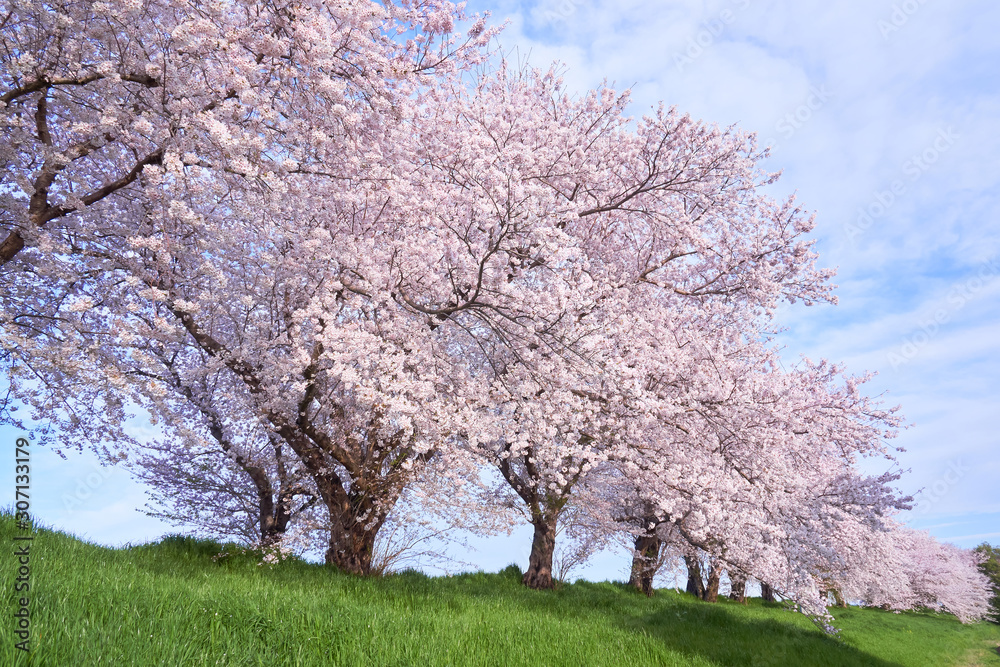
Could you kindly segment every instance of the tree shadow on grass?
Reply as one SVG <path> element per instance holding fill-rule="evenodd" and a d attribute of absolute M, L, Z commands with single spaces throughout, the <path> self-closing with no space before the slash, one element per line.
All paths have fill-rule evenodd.
<path fill-rule="evenodd" d="M 700 656 L 720 665 L 728 667 L 901 667 L 898 663 L 890 662 L 863 652 L 843 642 L 823 634 L 815 628 L 798 626 L 790 616 L 786 623 L 778 620 L 745 618 L 724 606 L 692 601 L 682 606 L 662 608 L 625 624 L 663 642 L 666 647 L 683 654 Z M 779 607 L 771 611 L 781 613 Z"/>
<path fill-rule="evenodd" d="M 662 593 L 648 600 L 621 585 L 619 593 L 627 598 L 634 597 L 639 604 L 649 604 L 648 611 L 635 615 L 622 615 L 619 619 L 621 627 L 661 642 L 667 649 L 693 657 L 700 657 L 720 666 L 733 667 L 903 667 L 897 663 L 878 658 L 822 633 L 796 612 L 783 610 L 779 604 L 749 607 L 726 602 L 711 604 L 702 602 L 682 594 Z M 608 584 L 577 582 L 573 587 L 578 591 L 603 588 L 606 596 Z M 758 615 L 788 614 L 788 620 L 752 617 Z"/>
<path fill-rule="evenodd" d="M 725 601 L 710 605 L 685 595 L 664 591 L 652 598 L 645 598 L 622 584 L 577 582 L 554 591 L 529 591 L 520 585 L 518 573 L 504 571 L 498 574 L 470 573 L 447 579 L 433 579 L 418 573 L 404 573 L 381 580 L 386 593 L 399 592 L 401 583 L 410 591 L 432 596 L 437 604 L 471 604 L 476 599 L 506 598 L 511 605 L 568 619 L 616 621 L 621 629 L 637 635 L 637 641 L 657 641 L 669 650 L 695 658 L 699 657 L 717 665 L 731 667 L 902 667 L 897 663 L 875 657 L 845 643 L 824 635 L 798 613 L 784 610 L 777 604 L 743 606 Z"/>

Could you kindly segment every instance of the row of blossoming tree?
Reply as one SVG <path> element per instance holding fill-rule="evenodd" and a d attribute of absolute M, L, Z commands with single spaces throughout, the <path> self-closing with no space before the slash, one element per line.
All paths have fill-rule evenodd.
<path fill-rule="evenodd" d="M 809 234 L 814 222 L 793 200 L 773 201 L 762 192 L 776 177 L 761 170 L 754 135 L 710 126 L 662 106 L 639 120 L 627 117 L 628 96 L 605 87 L 572 97 L 556 72 L 511 66 L 489 48 L 496 31 L 443 0 L 348 1 L 4 0 L 0 8 L 0 255 L 2 360 L 10 402 L 18 402 L 58 431 L 65 445 L 95 448 L 110 461 L 127 459 L 151 488 L 166 517 L 264 546 L 286 542 L 293 533 L 322 534 L 327 562 L 351 573 L 370 574 L 381 534 L 422 514 L 485 532 L 522 515 L 534 529 L 525 585 L 550 589 L 556 538 L 571 522 L 581 554 L 624 537 L 634 549 L 633 584 L 648 592 L 665 553 L 686 556 L 693 572 L 706 562 L 711 586 L 724 568 L 736 588 L 752 576 L 814 615 L 825 614 L 825 594 L 894 608 L 943 607 L 967 621 L 983 615 L 988 590 L 972 555 L 900 526 L 892 515 L 910 504 L 893 486 L 899 474 L 864 475 L 860 459 L 893 461 L 888 444 L 900 419 L 859 388 L 866 381 L 824 361 L 784 368 L 767 334 L 781 302 L 833 302 L 830 271 L 817 269 Z M 137 407 L 159 424 L 158 435 L 137 440 L 125 423 Z"/>

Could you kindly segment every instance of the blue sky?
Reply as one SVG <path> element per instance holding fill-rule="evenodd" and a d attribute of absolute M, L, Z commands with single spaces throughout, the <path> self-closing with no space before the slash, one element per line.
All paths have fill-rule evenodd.
<path fill-rule="evenodd" d="M 491 10 L 494 22 L 510 21 L 499 42 L 538 68 L 562 60 L 568 87 L 582 92 L 606 79 L 633 90 L 633 113 L 640 114 L 660 101 L 722 126 L 737 123 L 774 147 L 766 168 L 784 171 L 774 194 L 796 193 L 803 204 L 818 213 L 816 234 L 821 265 L 838 268 L 839 306 L 782 308 L 784 357 L 792 364 L 801 355 L 844 362 L 852 372 L 877 371 L 870 390 L 899 405 L 912 425 L 898 437 L 900 467 L 910 470 L 900 485 L 921 502 L 906 520 L 962 547 L 1000 539 L 1000 328 L 1000 39 L 1000 4 L 984 1 L 905 0 L 779 1 L 735 0 L 666 2 L 551 0 L 541 3 L 475 0 L 470 11 Z M 43 521 L 108 544 L 152 539 L 168 528 L 134 511 L 145 500 L 124 471 L 101 471 L 89 456 L 71 456 L 67 461 L 39 452 L 34 482 L 37 510 Z M 528 533 L 520 530 L 511 537 L 476 542 L 482 549 L 462 558 L 490 570 L 527 559 Z M 606 554 L 580 573 L 594 579 L 622 577 L 624 556 Z M 13 457 L 3 457 L 0 475 L 10 480 Z M 0 439 L 11 443 L 17 434 L 3 428 Z"/>

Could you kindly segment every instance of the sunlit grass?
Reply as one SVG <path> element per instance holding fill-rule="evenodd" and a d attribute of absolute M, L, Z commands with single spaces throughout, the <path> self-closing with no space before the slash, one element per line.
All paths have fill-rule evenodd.
<path fill-rule="evenodd" d="M 14 650 L 12 633 L 14 558 L 0 557 L 0 577 L 4 585 L 1 665 L 91 666 L 96 665 L 414 665 L 422 667 L 433 665 L 667 665 L 690 666 L 802 665 L 857 666 L 999 665 L 1000 626 L 984 624 L 963 626 L 950 616 L 923 613 L 896 614 L 866 609 L 838 610 L 843 642 L 824 637 L 805 617 L 756 600 L 745 606 L 726 601 L 712 605 L 667 590 L 648 600 L 617 584 L 579 582 L 549 593 L 524 590 L 514 567 L 500 573 L 431 578 L 415 572 L 374 579 L 360 579 L 297 560 L 261 567 L 253 557 L 212 558 L 221 548 L 215 543 L 179 537 L 156 544 L 117 550 L 90 545 L 63 534 L 40 529 L 32 546 L 32 656 Z M 9 516 L 0 517 L 0 537 L 11 554 L 15 529 Z"/>

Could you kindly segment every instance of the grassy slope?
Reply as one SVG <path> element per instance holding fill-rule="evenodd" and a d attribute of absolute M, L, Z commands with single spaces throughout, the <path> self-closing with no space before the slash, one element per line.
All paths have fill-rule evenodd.
<path fill-rule="evenodd" d="M 616 584 L 577 583 L 549 593 L 522 589 L 514 573 L 475 574 L 433 579 L 413 573 L 363 581 L 319 566 L 290 561 L 270 569 L 238 557 L 223 565 L 211 560 L 219 545 L 184 539 L 121 550 L 99 548 L 58 533 L 39 531 L 32 549 L 32 593 L 33 653 L 30 661 L 12 647 L 11 624 L 14 599 L 11 519 L 0 517 L 3 630 L 0 663 L 88 667 L 94 665 L 420 665 L 629 665 L 726 666 L 769 665 L 889 666 L 966 665 L 1000 666 L 1000 626 L 983 624 L 963 626 L 950 617 L 924 613 L 895 614 L 865 609 L 841 610 L 838 617 L 845 641 L 827 639 L 803 616 L 754 600 L 747 607 L 728 602 L 711 605 L 668 591 L 648 600 Z"/>

